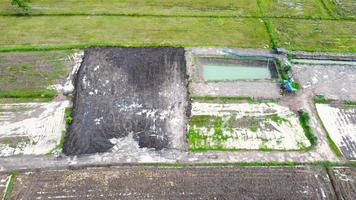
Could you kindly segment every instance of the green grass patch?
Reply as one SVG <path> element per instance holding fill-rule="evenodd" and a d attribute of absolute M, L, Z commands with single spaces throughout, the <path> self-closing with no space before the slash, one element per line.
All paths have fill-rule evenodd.
<path fill-rule="evenodd" d="M 16 178 L 18 174 L 18 172 L 14 171 L 12 172 L 11 173 L 9 179 L 6 185 L 4 196 L 4 200 L 10 199 L 11 194 L 13 190 L 15 182 L 16 182 Z"/>
<path fill-rule="evenodd" d="M 22 97 L 23 96 L 31 96 L 28 91 L 32 91 L 34 92 L 33 96 L 38 96 L 38 93 L 43 93 L 47 96 L 53 97 L 46 89 L 51 85 L 64 83 L 74 63 L 67 58 L 74 52 L 72 51 L 43 51 L 41 52 L 20 52 L 0 53 L 0 91 L 7 91 L 6 95 Z"/>
<path fill-rule="evenodd" d="M 146 1 L 138 0 L 127 0 L 123 1 L 111 0 L 99 0 L 72 1 L 50 0 L 32 0 L 31 4 L 32 8 L 28 14 L 40 14 L 51 15 L 62 14 L 71 15 L 75 14 L 98 15 L 102 14 L 111 15 L 147 15 L 190 16 L 256 16 L 258 13 L 258 7 L 256 1 L 246 0 L 238 0 L 234 1 L 228 0 L 211 0 L 207 1 L 201 0 L 193 0 L 195 1 L 187 0 L 163 0 L 165 1 L 155 0 Z M 0 6 L 0 14 L 14 14 L 21 13 L 17 7 L 11 6 L 10 1 L 1 1 Z"/>
<path fill-rule="evenodd" d="M 292 82 L 292 87 L 293 87 L 298 90 L 302 89 L 301 88 L 301 84 L 298 82 Z"/>
<path fill-rule="evenodd" d="M 325 52 L 356 52 L 356 21 L 338 21 L 336 22 L 332 20 L 308 20 L 286 19 L 271 19 L 276 32 L 276 37 L 279 47 L 281 47 L 292 50 L 316 51 Z"/>
<path fill-rule="evenodd" d="M 270 46 L 273 48 L 278 48 L 278 45 L 276 37 L 275 29 L 274 29 L 272 24 L 270 20 L 268 19 L 263 19 L 264 22 L 268 33 L 270 38 Z"/>
<path fill-rule="evenodd" d="M 328 12 L 324 8 L 323 4 L 318 0 L 277 0 L 279 1 L 273 0 L 264 0 L 260 1 L 260 7 L 265 16 L 270 17 L 298 17 L 313 18 L 317 19 L 322 18 L 328 18 L 329 16 Z"/>
<path fill-rule="evenodd" d="M 346 104 L 349 105 L 356 105 L 356 101 L 346 101 Z"/>
<path fill-rule="evenodd" d="M 44 102 L 49 102 L 54 99 L 52 98 L 0 98 L 0 104 L 17 103 L 28 103 L 41 102 L 46 103 Z"/>
<path fill-rule="evenodd" d="M 59 93 L 55 90 L 45 89 L 40 90 L 22 89 L 16 89 L 12 90 L 0 90 L 0 98 L 38 98 L 53 99 Z"/>
<path fill-rule="evenodd" d="M 275 59 L 276 68 L 280 78 L 280 80 L 284 80 L 288 79 L 290 70 L 291 70 L 291 66 L 289 65 L 282 65 L 281 61 L 279 59 Z"/>
<path fill-rule="evenodd" d="M 285 122 L 290 122 L 288 120 L 282 117 L 281 118 L 278 114 L 274 114 L 267 117 L 269 118 L 273 121 L 279 124 L 281 124 Z"/>
<path fill-rule="evenodd" d="M 194 18 L 186 17 L 182 18 L 176 17 L 137 17 L 103 16 L 58 16 L 54 17 L 42 16 L 37 17 L 0 17 L 0 23 L 2 27 L 0 30 L 2 50 L 11 49 L 50 47 L 73 45 L 86 46 L 95 45 L 122 46 L 214 46 L 237 47 L 245 47 L 266 48 L 270 45 L 267 32 L 262 21 L 256 19 L 246 18 L 242 19 L 228 18 Z"/>
<path fill-rule="evenodd" d="M 336 0 L 338 1 L 332 0 L 319 0 L 322 1 L 325 7 L 329 12 L 332 15 L 339 18 L 346 18 L 355 19 L 356 17 L 356 5 L 354 0 Z"/>
<path fill-rule="evenodd" d="M 66 108 L 65 111 L 65 119 L 67 128 L 69 128 L 69 127 L 71 124 L 73 120 L 72 115 L 72 108 Z"/>
<path fill-rule="evenodd" d="M 252 132 L 257 132 L 258 128 L 256 127 L 253 127 L 249 128 Z"/>
<path fill-rule="evenodd" d="M 217 150 L 221 150 L 226 149 L 221 144 L 229 138 L 223 133 L 223 130 L 228 129 L 228 123 L 224 122 L 221 117 L 214 116 L 200 115 L 196 116 L 192 116 L 189 121 L 188 139 L 189 147 L 189 151 L 198 151 Z M 213 140 L 216 145 L 210 145 L 208 141 L 208 136 L 207 136 L 200 132 L 199 127 L 207 128 L 209 130 L 213 129 L 214 132 L 210 139 Z"/>
<path fill-rule="evenodd" d="M 302 112 L 299 117 L 300 123 L 305 133 L 305 135 L 309 140 L 311 144 L 311 148 L 317 144 L 317 138 L 314 134 L 312 130 L 312 129 L 309 124 L 310 118 L 309 114 L 306 112 Z"/>
<path fill-rule="evenodd" d="M 315 96 L 313 99 L 313 101 L 316 105 L 316 103 L 321 104 L 328 104 L 332 101 L 331 100 L 326 98 L 326 97 L 322 95 L 317 95 L 319 96 Z"/>

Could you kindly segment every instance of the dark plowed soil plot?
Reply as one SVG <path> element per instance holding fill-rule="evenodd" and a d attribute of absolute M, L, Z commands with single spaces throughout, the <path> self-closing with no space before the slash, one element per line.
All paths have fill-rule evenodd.
<path fill-rule="evenodd" d="M 121 141 L 117 138 L 129 137 L 136 141 L 140 147 L 154 148 L 158 150 L 165 148 L 185 149 L 185 145 L 186 117 L 188 104 L 187 83 L 186 72 L 183 48 L 160 47 L 132 48 L 108 47 L 104 48 L 90 48 L 85 51 L 84 59 L 76 78 L 76 91 L 73 110 L 73 120 L 65 146 L 64 152 L 69 155 L 86 154 L 107 151 Z"/>
<path fill-rule="evenodd" d="M 111 168 L 89 169 L 70 171 L 54 171 L 22 174 L 18 176 L 12 195 L 13 199 L 141 199 L 251 199 L 287 199 L 291 200 L 310 199 L 336 199 L 331 184 L 326 172 L 323 168 L 305 167 L 301 168 L 289 167 L 291 168 L 271 167 L 241 167 L 237 168 L 227 167 L 214 167 L 208 168 L 202 167 L 180 168 L 130 167 L 126 168 Z"/>
<path fill-rule="evenodd" d="M 355 200 L 356 198 L 356 168 L 335 168 L 332 170 L 334 175 L 335 181 L 336 191 L 340 192 L 339 193 L 339 199 L 350 200 Z"/>

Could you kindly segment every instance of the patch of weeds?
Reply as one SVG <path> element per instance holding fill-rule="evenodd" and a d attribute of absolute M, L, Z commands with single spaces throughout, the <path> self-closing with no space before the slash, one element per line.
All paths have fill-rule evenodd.
<path fill-rule="evenodd" d="M 278 103 L 279 99 L 265 99 L 255 98 L 247 96 L 233 96 L 229 97 L 225 96 L 218 96 L 220 97 L 214 96 L 192 96 L 191 99 L 195 101 L 213 103 L 238 103 L 242 102 L 255 103 Z"/>
<path fill-rule="evenodd" d="M 290 70 L 291 70 L 291 66 L 289 65 L 282 65 L 281 61 L 279 59 L 275 59 L 276 68 L 279 75 L 280 79 L 284 80 L 288 79 Z"/>
<path fill-rule="evenodd" d="M 204 147 L 201 146 L 206 146 L 201 144 L 206 144 L 207 136 L 204 135 L 200 132 L 192 127 L 190 127 L 188 133 L 188 141 L 190 146 L 189 149 L 193 151 L 196 150 L 202 150 L 206 148 Z"/>
<path fill-rule="evenodd" d="M 0 98 L 53 98 L 58 95 L 58 92 L 56 90 L 46 89 L 33 90 L 29 89 L 16 89 L 12 90 L 0 90 Z"/>
<path fill-rule="evenodd" d="M 292 87 L 298 90 L 302 89 L 301 88 L 301 84 L 298 82 L 294 82 L 293 80 L 292 85 Z"/>
<path fill-rule="evenodd" d="M 70 128 L 69 127 L 71 124 L 73 120 L 72 115 L 72 108 L 65 108 L 65 114 L 66 128 Z"/>
<path fill-rule="evenodd" d="M 18 174 L 18 172 L 14 171 L 12 172 L 11 173 L 9 179 L 7 182 L 4 195 L 3 198 L 4 200 L 9 199 L 10 199 L 11 194 L 13 190 L 14 185 L 16 180 L 16 178 Z"/>
<path fill-rule="evenodd" d="M 269 152 L 273 150 L 274 149 L 269 148 L 267 144 L 268 140 L 266 139 L 262 139 L 262 144 L 260 146 L 259 150 L 265 152 Z"/>
<path fill-rule="evenodd" d="M 316 145 L 317 143 L 317 138 L 314 134 L 312 130 L 312 129 L 309 124 L 310 122 L 310 117 L 308 113 L 303 111 L 299 113 L 299 120 L 302 127 L 305 133 L 305 135 L 309 140 L 311 144 L 311 147 Z"/>
<path fill-rule="evenodd" d="M 330 99 L 326 99 L 326 97 L 322 95 L 318 95 L 314 97 L 313 100 L 314 103 L 323 104 L 328 104 L 332 101 Z"/>
<path fill-rule="evenodd" d="M 235 122 L 230 118 L 225 122 L 222 117 L 202 115 L 192 116 L 189 122 L 188 139 L 191 151 L 197 151 L 202 152 L 200 151 L 215 150 L 221 150 L 225 149 L 223 144 L 229 137 L 224 134 L 224 131 L 228 131 L 232 132 L 230 124 Z M 198 128 L 207 128 L 208 132 L 211 128 L 214 131 L 211 137 L 212 141 L 213 141 L 214 145 L 210 145 L 207 140 L 208 140 L 208 136 L 204 135 Z"/>
<path fill-rule="evenodd" d="M 217 118 L 217 117 L 206 115 L 195 115 L 191 117 L 189 121 L 189 125 L 191 126 L 202 127 L 208 127 L 213 124 L 211 123 L 214 122 Z"/>
<path fill-rule="evenodd" d="M 297 145 L 299 149 L 304 150 L 308 150 L 308 146 L 307 148 L 304 143 L 300 141 L 297 141 Z"/>
<path fill-rule="evenodd" d="M 296 55 L 292 54 L 287 54 L 287 59 L 290 60 L 297 58 L 296 57 Z"/>
<path fill-rule="evenodd" d="M 356 101 L 346 101 L 346 104 L 349 105 L 356 105 Z"/>
<path fill-rule="evenodd" d="M 43 103 L 52 101 L 52 98 L 0 98 L 0 102 L 1 104 L 14 103 L 28 103 L 41 102 Z"/>
<path fill-rule="evenodd" d="M 347 164 L 348 166 L 352 167 L 356 167 L 356 161 L 348 161 Z"/>
<path fill-rule="evenodd" d="M 252 127 L 251 126 L 250 131 L 255 132 L 257 132 L 258 128 L 256 127 Z"/>
<path fill-rule="evenodd" d="M 214 139 L 212 140 L 219 141 L 225 141 L 229 138 L 225 135 L 224 136 L 223 130 L 224 126 L 223 125 L 224 122 L 223 122 L 222 118 L 217 118 L 214 123 L 214 133 L 212 138 Z"/>
<path fill-rule="evenodd" d="M 277 114 L 273 114 L 273 115 L 266 116 L 269 118 L 273 121 L 277 123 L 278 124 L 282 124 L 284 122 L 290 122 L 286 119 L 281 117 Z"/>

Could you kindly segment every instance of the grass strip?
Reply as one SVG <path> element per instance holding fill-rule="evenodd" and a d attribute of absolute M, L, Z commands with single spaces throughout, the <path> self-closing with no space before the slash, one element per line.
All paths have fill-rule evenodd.
<path fill-rule="evenodd" d="M 14 185 L 16 180 L 16 178 L 18 174 L 18 172 L 14 171 L 10 173 L 10 175 L 7 182 L 4 195 L 3 198 L 5 200 L 10 199 L 11 194 L 13 190 Z"/>
<path fill-rule="evenodd" d="M 45 89 L 35 90 L 15 89 L 13 90 L 0 90 L 0 98 L 48 98 L 54 98 L 58 94 L 56 90 L 49 90 Z"/>
<path fill-rule="evenodd" d="M 311 127 L 310 126 L 310 117 L 308 113 L 303 111 L 304 112 L 299 113 L 299 117 L 300 123 L 305 133 L 305 135 L 309 140 L 311 144 L 310 148 L 311 148 L 317 144 L 317 138 L 314 134 Z"/>
<path fill-rule="evenodd" d="M 225 103 L 234 102 L 246 101 L 251 103 L 255 100 L 251 97 L 247 96 L 237 96 L 231 97 L 221 96 L 217 97 L 213 96 L 192 96 L 191 99 L 196 101 L 213 102 L 221 102 Z"/>
<path fill-rule="evenodd" d="M 278 103 L 279 99 L 260 99 L 247 96 L 193 96 L 190 98 L 194 101 L 218 103 L 236 103 L 240 102 L 257 103 Z"/>
<path fill-rule="evenodd" d="M 193 15 L 197 16 L 204 15 L 222 16 L 251 15 L 256 15 L 259 10 L 255 1 L 247 0 L 240 0 L 236 1 L 226 0 L 214 0 L 204 1 L 200 0 L 196 1 L 188 0 L 166 0 L 162 1 L 158 0 L 151 0 L 147 1 L 137 0 L 84 0 L 76 1 L 72 0 L 68 1 L 48 0 L 32 0 L 31 5 L 33 9 L 30 9 L 29 14 L 70 14 L 70 13 L 91 15 L 92 14 L 142 14 L 161 15 Z M 0 2 L 0 13 L 5 14 L 22 14 L 21 10 L 15 7 L 10 5 L 10 0 Z"/>
<path fill-rule="evenodd" d="M 56 90 L 48 89 L 40 89 L 36 90 L 30 89 L 15 89 L 11 90 L 0 90 L 0 98 L 39 98 L 52 99 L 58 95 L 58 93 Z"/>
<path fill-rule="evenodd" d="M 263 21 L 265 25 L 270 38 L 270 43 L 272 48 L 278 48 L 278 45 L 275 32 L 271 21 L 268 19 L 263 19 Z"/>
<path fill-rule="evenodd" d="M 322 161 L 308 162 L 302 162 L 288 161 L 284 162 L 274 161 L 260 162 L 262 161 L 248 162 L 241 162 L 219 163 L 183 163 L 179 162 L 169 163 L 143 163 L 138 165 L 144 166 L 165 167 L 200 167 L 198 166 L 205 167 L 256 167 L 260 167 L 279 166 L 283 167 L 284 166 L 315 166 L 326 167 L 341 166 L 352 167 L 356 166 L 356 162 L 349 162 L 343 163 L 337 162 L 333 162 L 321 160 Z"/>
<path fill-rule="evenodd" d="M 332 100 L 330 99 L 325 98 L 325 96 L 321 95 L 317 96 L 316 95 L 313 99 L 314 104 L 327 104 L 331 103 Z"/>
<path fill-rule="evenodd" d="M 327 12 L 330 17 L 336 18 L 338 16 L 335 16 L 331 9 L 327 6 L 324 0 L 319 0 L 319 1 L 322 5 L 324 10 Z"/>
<path fill-rule="evenodd" d="M 346 104 L 349 105 L 356 105 L 356 101 L 346 101 Z"/>

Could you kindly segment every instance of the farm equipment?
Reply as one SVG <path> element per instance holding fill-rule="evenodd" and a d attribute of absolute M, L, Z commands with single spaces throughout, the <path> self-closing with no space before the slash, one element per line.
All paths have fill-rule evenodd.
<path fill-rule="evenodd" d="M 293 93 L 293 94 L 297 92 L 299 90 L 294 86 L 295 84 L 292 78 L 288 78 L 288 79 L 282 81 L 281 85 L 281 89 L 285 92 L 289 93 Z"/>

